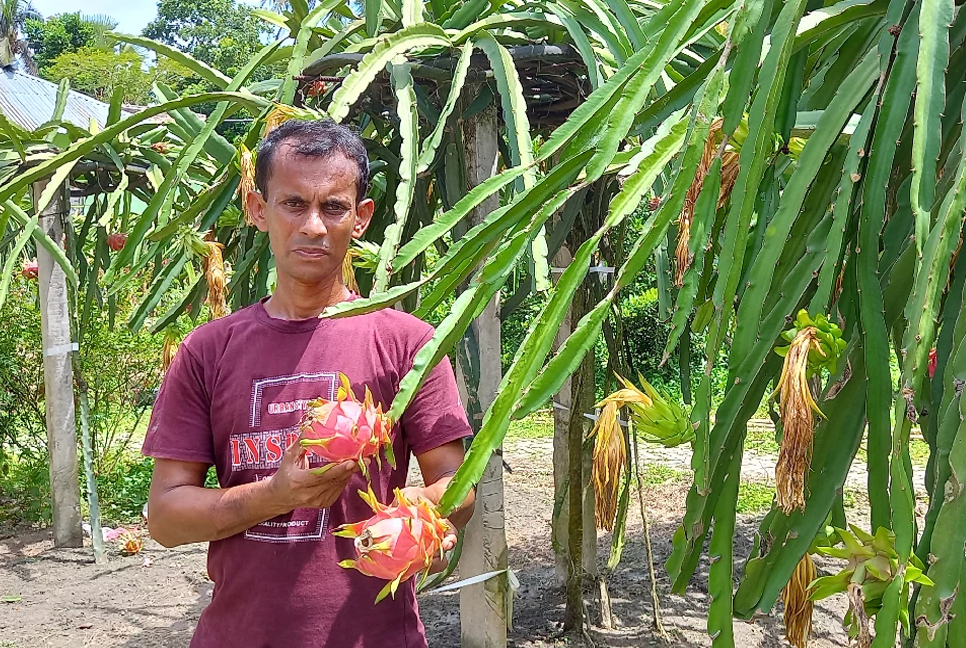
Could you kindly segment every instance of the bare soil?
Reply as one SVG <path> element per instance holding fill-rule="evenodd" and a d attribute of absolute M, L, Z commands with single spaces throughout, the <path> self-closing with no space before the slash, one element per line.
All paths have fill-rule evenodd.
<path fill-rule="evenodd" d="M 140 556 L 124 557 L 114 552 L 107 566 L 94 565 L 90 549 L 53 549 L 49 531 L 28 530 L 0 539 L 0 602 L 0 629 L 0 648 L 73 648 L 77 647 L 186 648 L 201 611 L 210 599 L 212 587 L 205 570 L 205 545 L 195 545 L 168 550 L 148 539 Z M 506 524 L 511 564 L 521 584 L 515 603 L 510 646 L 533 648 L 582 645 L 583 640 L 560 635 L 564 609 L 564 591 L 556 585 L 549 533 L 552 504 L 552 474 L 548 444 L 530 441 L 508 442 L 504 455 L 514 472 L 506 476 Z M 670 581 L 662 566 L 671 549 L 671 537 L 683 513 L 687 482 L 677 480 L 646 488 L 645 495 L 658 569 L 657 583 L 665 625 L 675 646 L 711 646 L 705 630 L 707 610 L 707 562 L 704 558 L 684 597 L 669 594 Z M 618 622 L 612 631 L 593 626 L 589 632 L 596 645 L 612 647 L 664 645 L 653 631 L 650 586 L 641 524 L 635 501 L 628 525 L 628 540 L 620 566 L 609 580 L 609 592 Z M 460 645 L 459 594 L 451 592 L 421 595 L 420 606 L 431 648 L 456 648 Z M 811 648 L 849 645 L 841 623 L 846 604 L 843 598 L 834 597 L 816 605 Z M 740 648 L 785 646 L 780 609 L 749 622 L 735 621 L 735 643 Z M 751 515 L 739 521 L 735 550 L 739 566 L 750 551 L 757 520 Z M 600 561 L 606 561 L 611 536 L 602 533 L 599 538 Z M 588 612 L 596 624 L 598 609 L 595 593 L 587 591 Z M 828 573 L 836 567 L 819 563 L 820 572 Z"/>

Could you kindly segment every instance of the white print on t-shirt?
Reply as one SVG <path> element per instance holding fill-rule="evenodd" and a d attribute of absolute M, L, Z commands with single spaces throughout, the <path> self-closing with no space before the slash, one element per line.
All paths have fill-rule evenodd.
<path fill-rule="evenodd" d="M 291 401 L 268 403 L 267 410 L 269 414 L 282 414 L 294 412 L 300 412 L 306 409 L 310 399 L 299 399 Z"/>
<path fill-rule="evenodd" d="M 275 543 L 290 543 L 322 540 L 327 530 L 329 515 L 329 509 L 297 509 L 290 513 L 261 523 L 247 530 L 244 537 L 248 540 Z M 268 477 L 256 475 L 254 482 Z"/>
<path fill-rule="evenodd" d="M 299 431 L 298 422 L 309 401 L 318 398 L 335 400 L 339 382 L 337 372 L 315 372 L 254 379 L 252 383 L 250 418 L 251 429 L 230 435 L 228 445 L 229 465 L 233 474 L 243 474 L 243 481 L 255 481 L 266 478 L 276 470 L 286 448 L 293 443 L 298 443 Z M 259 524 L 245 532 L 245 539 L 266 542 L 281 543 L 317 541 L 324 537 L 328 520 L 328 509 L 298 509 L 293 512 Z M 318 467 L 325 463 L 321 457 L 309 453 L 308 458 L 310 467 Z M 264 425 L 274 429 L 259 429 Z"/>
<path fill-rule="evenodd" d="M 285 449 L 293 443 L 297 442 L 299 435 L 299 426 L 293 426 L 279 430 L 270 430 L 255 432 L 247 432 L 232 434 L 229 439 L 230 460 L 232 471 L 245 470 L 276 469 Z M 316 455 L 309 455 L 310 465 L 322 465 L 322 460 Z"/>
<path fill-rule="evenodd" d="M 322 372 L 318 373 L 303 373 L 253 380 L 250 425 L 254 430 L 262 425 L 262 405 L 265 391 L 271 388 L 277 388 L 289 385 L 303 383 L 316 383 L 320 389 L 319 394 L 313 394 L 312 398 L 322 397 L 331 400 L 335 400 L 338 383 L 338 377 L 336 373 L 330 372 Z M 285 412 L 281 410 L 273 411 L 270 402 L 268 410 L 268 414 L 279 414 L 288 413 L 296 410 L 289 410 Z"/>

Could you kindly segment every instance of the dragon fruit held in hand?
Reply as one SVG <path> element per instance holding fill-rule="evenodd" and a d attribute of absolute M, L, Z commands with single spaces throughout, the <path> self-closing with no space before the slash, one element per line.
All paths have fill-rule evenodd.
<path fill-rule="evenodd" d="M 392 505 L 381 505 L 371 489 L 367 492 L 358 492 L 375 513 L 371 518 L 354 524 L 343 524 L 333 535 L 353 539 L 357 558 L 342 561 L 338 564 L 345 568 L 354 568 L 366 575 L 391 581 L 377 594 L 376 604 L 390 594 L 394 595 L 400 584 L 421 571 L 425 578 L 436 554 L 441 554 L 442 542 L 448 526 L 432 504 L 426 500 L 410 501 L 399 489 L 395 490 L 396 504 Z"/>
<path fill-rule="evenodd" d="M 384 447 L 387 460 L 391 466 L 395 467 L 390 431 L 393 423 L 382 411 L 381 405 L 374 406 L 372 394 L 366 386 L 365 399 L 361 402 L 354 397 L 348 377 L 340 373 L 340 384 L 335 402 L 320 398 L 309 402 L 301 423 L 301 443 L 308 451 L 329 461 L 332 465 L 346 461 L 357 461 L 363 473 L 368 476 L 366 460 L 374 456 L 381 467 L 379 452 Z M 323 472 L 328 467 L 324 466 L 319 471 Z"/>

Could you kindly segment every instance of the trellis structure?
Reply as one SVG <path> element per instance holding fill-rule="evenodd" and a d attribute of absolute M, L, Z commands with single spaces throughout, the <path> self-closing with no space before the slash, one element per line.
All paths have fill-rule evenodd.
<path fill-rule="evenodd" d="M 466 578 L 487 573 L 499 574 L 486 581 L 464 587 L 461 593 L 462 646 L 494 648 L 505 645 L 513 593 L 505 573 L 509 568 L 505 532 L 502 452 L 493 454 L 476 489 L 478 507 L 463 536 L 459 573 Z M 520 81 L 529 122 L 535 133 L 547 134 L 560 125 L 591 91 L 584 62 L 573 46 L 525 45 L 506 48 Z M 465 82 L 470 89 L 455 112 L 451 128 L 455 141 L 462 140 L 463 155 L 449 157 L 442 163 L 459 165 L 456 176 L 463 180 L 464 194 L 502 171 L 501 159 L 510 159 L 502 133 L 507 129 L 487 81 L 495 78 L 487 55 L 475 53 L 465 66 Z M 534 292 L 535 282 L 527 275 L 507 302 L 508 308 L 502 308 L 497 294 L 471 324 L 454 352 L 461 395 L 474 429 L 479 430 L 485 410 L 492 404 L 502 379 L 500 335 L 501 321 Z M 294 103 L 304 107 L 321 83 L 335 88 L 344 80 L 338 73 L 358 66 L 364 57 L 360 53 L 343 53 L 324 56 L 302 70 Z M 445 55 L 421 59 L 409 67 L 419 96 L 446 97 L 460 59 Z M 390 71 L 379 72 L 348 117 L 356 120 L 360 114 L 395 114 L 398 108 Z M 557 424 L 564 432 L 555 432 L 554 498 L 564 498 L 569 477 L 567 429 L 571 413 Z M 587 488 L 589 472 L 583 475 L 581 492 L 589 494 L 588 507 L 584 507 L 584 570 L 596 575 L 596 532 L 593 520 L 593 491 Z M 568 564 L 567 528 L 569 507 L 564 505 L 554 518 L 555 534 L 565 539 L 555 543 L 559 564 Z M 466 230 L 478 226 L 501 205 L 497 195 L 477 206 L 467 219 Z M 546 250 L 551 258 L 567 247 L 565 221 Z M 564 386 L 562 399 L 570 403 L 569 382 Z M 559 578 L 566 583 L 566 566 Z M 583 427 L 584 418 L 579 411 L 576 415 Z"/>
<path fill-rule="evenodd" d="M 100 526 L 96 481 L 94 475 L 86 383 L 76 363 L 81 332 L 78 293 L 94 294 L 79 280 L 75 262 L 80 245 L 70 218 L 75 202 L 83 208 L 85 197 L 122 192 L 129 188 L 147 190 L 150 184 L 148 173 L 152 163 L 142 158 L 123 161 L 106 148 L 77 159 L 73 165 L 35 177 L 26 195 L 4 202 L 0 233 L 0 249 L 14 243 L 3 269 L 8 273 L 28 242 L 33 239 L 37 257 L 45 383 L 45 406 L 54 544 L 58 547 L 79 547 L 83 545 L 77 454 L 77 419 L 74 401 L 80 402 L 80 427 L 95 560 L 100 563 L 106 560 Z M 59 85 L 5 67 L 0 74 L 0 123 L 5 137 L 1 145 L 0 177 L 6 179 L 34 170 L 90 130 L 100 130 L 121 118 L 131 118 L 136 114 L 116 101 L 111 106 L 69 89 L 67 81 Z M 97 267 L 85 279 L 97 282 Z M 156 125 L 166 120 L 156 117 L 146 123 Z M 29 211 L 20 207 L 29 202 Z"/>

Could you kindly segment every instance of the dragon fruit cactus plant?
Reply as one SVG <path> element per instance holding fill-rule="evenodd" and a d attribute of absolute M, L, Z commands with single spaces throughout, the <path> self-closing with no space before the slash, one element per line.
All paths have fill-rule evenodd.
<path fill-rule="evenodd" d="M 418 573 L 422 573 L 422 579 L 427 576 L 435 556 L 442 555 L 442 544 L 448 525 L 431 503 L 426 500 L 410 501 L 399 489 L 395 490 L 395 504 L 385 505 L 379 502 L 371 489 L 358 492 L 374 512 L 373 516 L 366 520 L 352 524 L 343 524 L 333 535 L 353 539 L 356 558 L 341 561 L 339 565 L 345 568 L 353 568 L 366 575 L 389 581 L 376 597 L 376 604 L 390 594 L 394 596 L 400 584 Z"/>
<path fill-rule="evenodd" d="M 376 457 L 377 464 L 381 467 L 380 449 L 384 449 L 389 466 L 396 467 L 390 433 L 393 423 L 382 411 L 382 405 L 375 406 L 370 390 L 366 387 L 364 400 L 360 402 L 355 398 L 348 378 L 340 372 L 340 384 L 335 401 L 320 398 L 309 402 L 301 423 L 301 444 L 310 452 L 330 462 L 315 471 L 321 473 L 333 465 L 346 461 L 357 461 L 362 472 L 368 478 L 367 459 Z"/>

